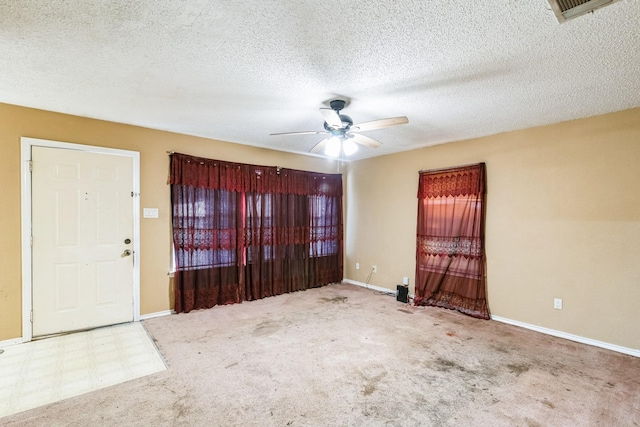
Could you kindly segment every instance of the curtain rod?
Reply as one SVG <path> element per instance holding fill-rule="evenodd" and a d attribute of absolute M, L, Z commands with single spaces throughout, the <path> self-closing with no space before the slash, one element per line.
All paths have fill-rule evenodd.
<path fill-rule="evenodd" d="M 481 163 L 478 163 L 463 165 L 445 168 L 431 169 L 425 170 L 421 170 L 417 173 L 432 172 L 438 172 L 442 171 L 443 172 L 449 170 L 457 169 L 462 168 L 479 165 L 484 164 L 484 162 L 479 162 Z"/>

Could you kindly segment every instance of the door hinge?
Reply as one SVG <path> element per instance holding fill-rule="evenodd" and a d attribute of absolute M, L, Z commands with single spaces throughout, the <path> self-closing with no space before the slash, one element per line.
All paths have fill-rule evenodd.
<path fill-rule="evenodd" d="M 33 310 L 31 310 L 30 313 L 30 322 L 33 322 Z"/>
<path fill-rule="evenodd" d="M 140 193 L 137 193 L 133 191 L 131 193 L 131 197 L 139 197 L 140 195 Z"/>
<path fill-rule="evenodd" d="M 33 246 L 33 236 L 30 236 L 29 238 L 29 242 L 31 247 Z"/>
<path fill-rule="evenodd" d="M 32 172 L 33 170 L 33 161 L 31 160 L 29 160 L 29 171 Z"/>

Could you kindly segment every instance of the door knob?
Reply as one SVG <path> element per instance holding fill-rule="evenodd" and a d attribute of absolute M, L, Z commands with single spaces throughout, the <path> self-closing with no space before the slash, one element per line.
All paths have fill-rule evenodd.
<path fill-rule="evenodd" d="M 126 250 L 123 252 L 122 257 L 130 256 L 132 254 L 131 250 L 127 250 L 129 249 Z"/>

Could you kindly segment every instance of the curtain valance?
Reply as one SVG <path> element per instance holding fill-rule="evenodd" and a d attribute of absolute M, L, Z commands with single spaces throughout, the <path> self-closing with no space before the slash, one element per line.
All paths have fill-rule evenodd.
<path fill-rule="evenodd" d="M 170 184 L 174 184 L 218 190 L 218 189 L 243 193 L 249 192 L 262 194 L 267 193 L 338 197 L 342 197 L 342 176 L 338 174 L 325 174 L 277 167 L 261 166 L 228 162 L 191 156 L 173 152 L 171 163 Z"/>
<path fill-rule="evenodd" d="M 485 171 L 484 164 L 480 167 L 474 165 L 431 171 L 421 171 L 419 178 L 418 198 L 422 199 L 444 197 L 450 197 L 479 196 L 485 194 Z"/>

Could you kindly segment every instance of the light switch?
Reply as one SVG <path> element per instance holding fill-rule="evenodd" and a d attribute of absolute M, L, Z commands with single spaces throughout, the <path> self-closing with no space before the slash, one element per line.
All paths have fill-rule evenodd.
<path fill-rule="evenodd" d="M 158 218 L 158 208 L 143 208 L 143 218 Z"/>

